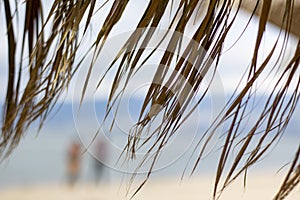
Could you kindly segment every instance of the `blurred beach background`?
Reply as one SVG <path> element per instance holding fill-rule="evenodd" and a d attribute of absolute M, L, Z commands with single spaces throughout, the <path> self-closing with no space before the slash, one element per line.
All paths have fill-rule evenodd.
<path fill-rule="evenodd" d="M 101 161 L 105 164 L 99 185 L 94 182 L 95 172 L 93 165 L 95 155 L 93 151 L 94 147 L 90 144 L 104 117 L 107 95 L 110 88 L 110 80 L 105 80 L 101 91 L 94 94 L 92 90 L 79 110 L 78 105 L 80 101 L 81 89 L 78 84 L 82 84 L 87 71 L 79 71 L 76 80 L 71 85 L 68 92 L 60 101 L 40 131 L 38 131 L 38 123 L 34 124 L 26 133 L 19 145 L 10 156 L 0 163 L 0 200 L 7 200 L 61 199 L 100 200 L 129 199 L 148 174 L 149 163 L 139 169 L 133 185 L 129 187 L 130 180 L 145 152 L 147 145 L 138 155 L 135 161 L 125 160 L 125 155 L 119 158 L 127 142 L 128 132 L 134 124 L 142 104 L 142 98 L 151 79 L 147 70 L 152 71 L 158 59 L 153 59 L 145 69 L 134 83 L 128 97 L 125 97 L 117 116 L 115 128 L 110 132 L 110 123 L 104 124 L 98 135 L 106 140 L 106 159 Z M 151 175 L 149 180 L 134 199 L 142 200 L 153 199 L 212 199 L 214 180 L 223 139 L 225 128 L 219 131 L 194 174 L 190 177 L 190 173 L 197 156 L 197 144 L 212 121 L 230 97 L 245 70 L 242 66 L 248 66 L 252 53 L 248 49 L 255 44 L 248 41 L 254 41 L 257 28 L 257 21 L 255 17 L 234 47 L 229 49 L 243 31 L 250 14 L 241 12 L 229 36 L 224 49 L 228 49 L 220 61 L 218 73 L 223 76 L 217 77 L 217 82 L 199 107 L 173 138 L 165 148 Z M 221 199 L 235 200 L 272 199 L 279 187 L 300 143 L 299 130 L 300 109 L 297 108 L 284 135 L 267 153 L 261 160 L 249 169 L 245 189 L 243 177 L 239 178 L 222 193 Z M 82 143 L 81 165 L 79 178 L 74 187 L 70 187 L 67 182 L 67 171 L 68 149 L 73 140 Z M 110 45 L 117 45 L 121 48 L 119 39 L 125 40 L 136 23 L 121 23 L 108 41 L 109 46 L 103 49 L 104 55 L 100 55 L 98 65 L 107 66 L 117 51 Z M 0 102 L 4 102 L 5 92 L 7 76 L 6 42 L 0 50 L 0 98 Z M 252 116 L 257 116 L 263 104 L 258 103 L 265 101 L 272 87 L 272 82 L 271 78 L 258 87 L 255 105 Z M 133 15 L 125 15 L 123 20 L 131 22 L 139 17 L 140 10 L 145 9 L 145 5 L 139 1 L 132 1 L 127 10 Z M 279 30 L 270 24 L 266 33 L 269 39 L 264 39 L 266 52 L 270 49 L 269 43 L 275 42 Z M 300 199 L 300 190 L 299 185 L 287 199 L 294 200 Z M 95 72 L 91 82 L 97 82 L 100 74 Z M 296 42 L 292 37 L 288 48 L 292 49 Z M 1 38 L 5 38 L 6 33 L 4 29 L 0 30 Z M 108 11 L 109 3 L 103 12 Z M 101 20 L 93 23 L 101 24 Z M 109 115 L 108 121 L 114 117 Z M 49 2 L 43 1 L 49 6 Z M 93 30 L 91 35 L 96 34 Z M 0 24 L 4 23 L 2 18 Z"/>
<path fill-rule="evenodd" d="M 134 191 L 144 179 L 146 168 L 142 168 L 134 183 L 129 189 L 129 193 L 126 197 L 129 182 L 137 164 L 129 162 L 122 163 L 116 162 L 123 146 L 126 142 L 126 138 L 121 131 L 108 133 L 109 143 L 107 151 L 108 160 L 104 161 L 105 167 L 99 185 L 94 182 L 95 172 L 93 166 L 93 154 L 88 151 L 81 154 L 82 165 L 79 175 L 79 179 L 73 188 L 67 184 L 67 170 L 68 148 L 73 140 L 81 141 L 74 125 L 72 105 L 64 104 L 54 118 L 47 122 L 41 132 L 37 134 L 35 129 L 28 132 L 12 155 L 0 164 L 0 199 L 6 200 L 19 199 L 103 199 L 129 199 Z M 151 199 L 155 198 L 166 199 L 211 199 L 219 151 L 214 147 L 202 161 L 195 174 L 190 177 L 188 171 L 182 181 L 181 176 L 188 162 L 190 156 L 204 128 L 200 125 L 196 133 L 186 129 L 184 134 L 180 133 L 165 150 L 165 154 L 157 165 L 149 181 L 137 195 L 135 199 Z M 275 147 L 259 162 L 249 169 L 246 188 L 243 187 L 243 176 L 234 182 L 223 194 L 221 199 L 271 199 L 280 186 L 288 167 L 284 165 L 289 163 L 293 158 L 295 150 L 299 144 L 299 137 L 298 133 L 300 112 L 297 110 L 286 133 Z M 300 195 L 299 187 L 286 199 L 299 199 Z M 221 146 L 221 141 L 215 143 L 216 147 Z"/>

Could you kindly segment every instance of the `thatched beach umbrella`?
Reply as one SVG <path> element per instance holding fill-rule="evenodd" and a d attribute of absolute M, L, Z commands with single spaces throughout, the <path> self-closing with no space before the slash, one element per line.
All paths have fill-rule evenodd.
<path fill-rule="evenodd" d="M 162 149 L 194 110 L 188 110 L 189 106 L 196 108 L 202 101 L 209 87 L 201 93 L 200 87 L 204 85 L 203 81 L 209 69 L 216 71 L 218 66 L 209 65 L 213 59 L 217 64 L 223 53 L 224 42 L 238 14 L 233 4 L 243 2 L 242 7 L 252 13 L 255 7 L 256 2 L 260 2 L 255 12 L 259 16 L 258 28 L 250 66 L 240 66 L 247 69 L 246 81 L 241 90 L 233 95 L 216 121 L 203 135 L 214 135 L 216 129 L 224 124 L 230 124 L 224 135 L 224 139 L 217 168 L 214 190 L 215 198 L 219 189 L 223 189 L 239 176 L 246 173 L 251 166 L 262 158 L 269 149 L 283 134 L 297 105 L 300 95 L 300 81 L 298 72 L 300 59 L 300 40 L 288 63 L 281 66 L 269 64 L 279 43 L 270 44 L 271 49 L 263 59 L 263 63 L 259 62 L 262 41 L 268 21 L 278 25 L 289 32 L 282 32 L 286 36 L 290 33 L 299 36 L 299 20 L 300 12 L 299 1 L 286 0 L 242 1 L 225 1 L 211 0 L 201 9 L 202 1 L 194 0 L 151 0 L 145 1 L 146 7 L 138 21 L 134 32 L 121 49 L 107 70 L 115 69 L 108 101 L 107 113 L 112 111 L 132 77 L 141 67 L 142 58 L 151 57 L 145 50 L 150 40 L 156 37 L 156 28 L 160 27 L 168 7 L 173 7 L 168 27 L 174 30 L 170 38 L 166 37 L 163 44 L 168 47 L 159 62 L 156 73 L 145 97 L 139 117 L 128 138 L 128 145 L 123 149 L 134 156 L 141 143 L 141 137 L 149 130 L 154 118 L 160 114 L 164 115 L 158 128 L 146 136 L 155 137 L 155 143 L 149 149 L 148 156 L 155 148 L 153 164 L 142 186 L 150 176 L 152 168 L 157 160 Z M 104 17 L 104 22 L 99 28 L 96 36 L 86 54 L 91 53 L 93 59 L 88 66 L 81 64 L 86 57 L 78 60 L 78 52 L 87 34 L 91 21 L 101 10 L 96 0 L 57 0 L 53 2 L 48 16 L 44 17 L 41 0 L 30 0 L 22 1 L 25 15 L 24 24 L 21 40 L 17 40 L 18 15 L 19 9 L 15 9 L 17 1 L 3 0 L 4 14 L 7 36 L 8 56 L 6 97 L 3 107 L 2 129 L 0 139 L 0 157 L 8 156 L 18 144 L 24 133 L 33 122 L 39 120 L 41 127 L 61 95 L 65 91 L 78 68 L 86 66 L 88 71 L 81 94 L 83 100 L 95 62 L 108 38 L 126 11 L 129 0 L 104 1 L 112 3 L 109 12 Z M 255 85 L 269 68 L 280 73 L 273 80 L 277 83 L 258 112 L 258 116 L 249 129 L 241 136 L 242 123 L 247 119 L 247 111 L 251 110 L 249 101 L 255 98 Z M 284 198 L 300 181 L 300 145 L 276 200 Z M 182 46 L 182 37 L 200 12 L 201 17 L 187 46 Z M 193 172 L 201 160 L 211 136 L 201 142 Z M 229 163 L 228 156 L 238 148 L 234 146 L 239 146 L 237 155 L 234 154 L 233 162 Z M 176 73 L 166 76 L 171 65 L 175 65 Z M 288 37 L 284 38 L 282 49 L 286 45 Z M 99 83 L 102 83 L 103 77 L 99 77 Z M 258 138 L 258 142 L 253 142 L 254 138 Z M 166 66 L 163 70 L 158 66 Z M 289 90 L 292 94 L 286 95 Z M 197 103 L 192 103 L 195 98 Z M 280 56 L 279 61 L 284 58 Z M 270 141 L 265 140 L 271 137 Z M 51 30 L 49 34 L 46 30 Z"/>

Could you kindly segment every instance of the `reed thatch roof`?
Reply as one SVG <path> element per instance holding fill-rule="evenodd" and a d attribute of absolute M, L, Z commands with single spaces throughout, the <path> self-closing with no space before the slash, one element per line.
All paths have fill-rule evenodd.
<path fill-rule="evenodd" d="M 280 64 L 284 57 L 290 33 L 299 36 L 299 1 L 287 0 L 278 1 L 273 0 L 253 1 L 209 0 L 206 4 L 197 0 L 150 0 L 145 2 L 146 8 L 142 12 L 134 31 L 110 65 L 105 68 L 106 72 L 115 71 L 107 104 L 107 115 L 116 106 L 133 75 L 142 67 L 145 59 L 151 58 L 161 43 L 166 47 L 146 96 L 136 124 L 129 133 L 128 144 L 124 150 L 130 155 L 134 155 L 138 149 L 151 139 L 141 142 L 141 137 L 144 135 L 155 140 L 150 146 L 143 162 L 147 162 L 147 156 L 154 152 L 154 158 L 145 179 L 138 191 L 148 179 L 162 149 L 195 109 L 203 100 L 210 86 L 203 83 L 208 71 L 216 72 L 223 51 L 224 43 L 243 3 L 242 7 L 259 15 L 254 49 L 248 49 L 253 53 L 249 66 L 242 66 L 247 72 L 243 77 L 246 82 L 240 91 L 234 93 L 208 130 L 204 132 L 197 151 L 196 160 L 192 173 L 196 170 L 212 137 L 218 128 L 225 124 L 230 125 L 222 136 L 224 144 L 220 147 L 221 154 L 217 166 L 214 190 L 214 197 L 239 176 L 246 173 L 282 136 L 298 104 L 300 93 L 299 63 L 300 59 L 300 39 L 287 62 Z M 43 0 L 30 0 L 22 1 L 25 17 L 18 19 L 18 1 L 3 0 L 4 14 L 6 25 L 8 52 L 8 74 L 6 96 L 3 108 L 2 130 L 0 138 L 0 156 L 7 156 L 18 144 L 27 128 L 35 121 L 40 120 L 41 127 L 61 95 L 68 86 L 79 67 L 87 67 L 88 71 L 81 94 L 83 101 L 96 60 L 112 31 L 126 12 L 129 0 L 105 1 L 104 5 L 111 1 L 110 11 L 105 16 L 101 15 L 105 19 L 93 41 L 82 59 L 78 59 L 78 52 L 87 35 L 89 25 L 97 12 L 101 12 L 102 5 L 97 0 L 53 0 L 48 16 L 43 15 Z M 257 119 L 250 123 L 246 131 L 242 125 L 247 120 L 253 108 L 251 102 L 255 98 L 256 90 L 255 86 L 263 74 L 268 74 L 276 70 L 279 74 L 273 78 L 276 83 L 258 111 Z M 283 199 L 300 182 L 300 146 L 299 146 L 283 184 L 275 199 Z M 145 49 L 161 25 L 167 7 L 171 7 L 174 14 L 170 18 L 168 28 L 172 28 L 171 37 L 164 37 L 163 42 L 158 44 L 149 55 Z M 260 55 L 262 41 L 268 21 L 276 24 L 284 30 L 280 33 L 285 39 L 269 45 L 272 49 L 264 55 Z M 182 46 L 183 36 L 197 15 L 201 15 L 190 40 L 186 46 Z M 154 130 L 150 129 L 152 122 L 159 115 L 163 116 L 159 126 Z M 93 59 L 88 66 L 81 64 L 90 53 Z M 18 41 L 16 32 L 23 29 L 23 34 Z M 276 48 L 282 49 L 279 56 L 274 54 Z M 24 27 L 19 27 L 19 20 L 24 20 Z M 175 66 L 173 72 L 169 74 L 171 65 Z M 233 162 L 228 159 L 229 155 L 233 155 Z M 26 80 L 21 79 L 24 75 L 29 76 Z M 271 63 L 272 59 L 278 60 L 275 64 Z M 100 85 L 104 77 L 99 77 Z M 237 3 L 239 9 L 233 9 Z M 211 66 L 212 60 L 217 64 Z M 258 3 L 258 9 L 253 5 Z M 263 62 L 258 62 L 261 56 Z M 44 33 L 50 29 L 51 33 Z"/>
<path fill-rule="evenodd" d="M 284 0 L 273 0 L 272 3 L 271 10 L 269 14 L 269 18 L 268 21 L 280 27 L 282 26 L 283 18 L 285 13 L 285 9 L 287 5 L 288 1 Z M 300 1 L 295 0 L 297 1 L 293 1 L 293 6 L 292 15 L 288 17 L 291 17 L 289 31 L 293 34 L 299 37 L 300 37 Z M 257 2 L 252 0 L 247 0 L 242 2 L 242 9 L 252 13 L 255 7 Z M 261 15 L 262 1 L 258 2 L 258 7 L 255 12 L 256 15 Z"/>

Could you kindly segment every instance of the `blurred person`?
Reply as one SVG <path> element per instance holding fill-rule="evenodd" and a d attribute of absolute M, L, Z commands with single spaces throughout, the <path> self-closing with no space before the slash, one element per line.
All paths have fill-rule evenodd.
<path fill-rule="evenodd" d="M 104 140 L 98 140 L 95 145 L 94 152 L 93 164 L 94 172 L 94 179 L 96 184 L 99 184 L 100 181 L 103 176 L 105 166 L 103 163 L 105 160 L 107 156 L 107 152 L 106 143 L 105 144 Z"/>
<path fill-rule="evenodd" d="M 73 141 L 70 146 L 68 150 L 67 157 L 67 169 L 68 183 L 70 186 L 74 186 L 77 181 L 78 181 L 80 172 L 81 164 L 81 146 L 78 142 L 74 141 Z"/>

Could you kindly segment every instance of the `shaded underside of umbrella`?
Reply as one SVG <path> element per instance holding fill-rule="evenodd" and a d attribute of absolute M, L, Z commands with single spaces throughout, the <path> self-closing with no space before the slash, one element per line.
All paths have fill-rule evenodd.
<path fill-rule="evenodd" d="M 282 26 L 286 8 L 288 5 L 288 1 L 284 0 L 274 0 L 276 1 L 272 1 L 271 12 L 270 10 L 269 17 L 269 21 L 274 24 L 280 27 Z M 296 36 L 300 37 L 300 1 L 293 1 L 294 5 L 291 7 L 293 8 L 291 14 L 290 12 L 290 16 L 286 15 L 286 17 L 290 17 L 292 18 L 291 23 L 289 27 L 289 31 Z M 242 7 L 245 11 L 250 12 L 252 13 L 256 5 L 257 1 L 253 1 L 249 0 L 247 1 L 243 1 L 242 6 Z M 256 15 L 260 15 L 261 13 L 262 4 L 261 1 L 260 2 L 257 9 L 255 13 Z"/>

